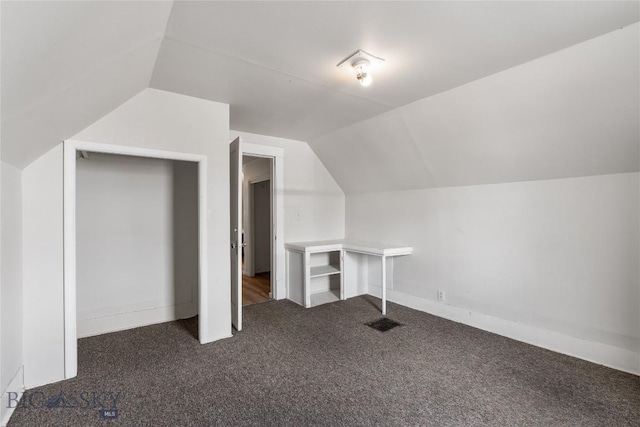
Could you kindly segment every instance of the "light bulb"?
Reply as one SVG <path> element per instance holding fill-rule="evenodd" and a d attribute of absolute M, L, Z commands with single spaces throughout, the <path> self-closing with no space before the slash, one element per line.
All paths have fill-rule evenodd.
<path fill-rule="evenodd" d="M 343 68 L 348 68 L 349 64 L 351 67 L 350 71 L 354 73 L 357 80 L 363 87 L 367 87 L 371 85 L 373 81 L 371 73 L 372 68 L 375 72 L 375 67 L 384 62 L 384 59 L 373 55 L 360 49 L 339 63 L 336 67 Z"/>
<path fill-rule="evenodd" d="M 361 74 L 359 74 L 358 79 L 360 83 L 363 87 L 367 87 L 371 85 L 373 79 L 372 78 L 371 74 L 365 72 Z"/>
<path fill-rule="evenodd" d="M 369 86 L 372 82 L 372 77 L 368 70 L 368 63 L 362 63 L 355 66 L 356 74 L 357 79 L 363 87 Z"/>

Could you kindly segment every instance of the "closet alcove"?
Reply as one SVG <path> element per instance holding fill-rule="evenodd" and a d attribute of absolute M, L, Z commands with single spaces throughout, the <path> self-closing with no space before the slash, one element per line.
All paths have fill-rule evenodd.
<path fill-rule="evenodd" d="M 192 317 L 198 314 L 198 283 L 199 279 L 198 242 L 198 162 L 88 152 L 78 152 L 76 163 L 76 253 L 77 337 L 81 338 L 173 320 Z"/>

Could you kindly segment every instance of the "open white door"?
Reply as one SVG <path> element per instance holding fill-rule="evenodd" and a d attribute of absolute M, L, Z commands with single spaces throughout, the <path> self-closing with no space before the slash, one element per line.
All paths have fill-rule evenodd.
<path fill-rule="evenodd" d="M 242 144 L 240 136 L 231 142 L 230 147 L 230 221 L 231 255 L 231 300 L 232 324 L 238 332 L 242 330 L 242 265 L 241 258 L 242 240 L 241 236 L 242 194 Z"/>

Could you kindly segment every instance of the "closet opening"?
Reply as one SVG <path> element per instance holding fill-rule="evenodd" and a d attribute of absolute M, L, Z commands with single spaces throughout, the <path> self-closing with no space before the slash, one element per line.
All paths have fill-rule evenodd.
<path fill-rule="evenodd" d="M 202 336 L 202 316 L 194 317 L 205 312 L 206 301 L 200 296 L 206 276 L 205 254 L 206 218 L 206 195 L 203 182 L 206 177 L 206 160 L 203 156 L 80 142 L 65 141 L 65 235 L 65 378 L 77 375 L 77 339 L 181 319 L 194 318 L 189 324 L 195 340 Z"/>

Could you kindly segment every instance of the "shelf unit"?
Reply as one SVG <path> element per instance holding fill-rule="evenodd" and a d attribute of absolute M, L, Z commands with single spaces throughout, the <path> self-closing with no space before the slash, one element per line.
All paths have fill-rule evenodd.
<path fill-rule="evenodd" d="M 288 298 L 307 308 L 344 299 L 343 278 L 344 265 L 343 261 L 344 255 L 342 250 L 329 247 L 300 252 L 296 251 L 288 251 L 287 257 L 289 279 Z"/>
<path fill-rule="evenodd" d="M 329 275 L 340 274 L 341 272 L 340 266 L 328 265 L 322 265 L 320 266 L 310 267 L 310 278 L 329 276 Z"/>
<path fill-rule="evenodd" d="M 313 307 L 328 303 L 336 302 L 341 300 L 339 292 L 334 291 L 330 289 L 329 291 L 319 292 L 320 293 L 311 294 L 310 301 L 310 307 Z"/>
<path fill-rule="evenodd" d="M 344 255 L 341 250 L 314 251 L 305 255 L 305 277 L 308 276 L 305 281 L 305 307 L 312 307 L 323 304 L 337 301 L 342 299 L 343 292 L 342 287 L 343 280 L 342 276 L 343 266 L 342 260 Z"/>
<path fill-rule="evenodd" d="M 285 243 L 286 252 L 287 298 L 307 308 L 335 301 L 344 300 L 346 295 L 355 296 L 368 291 L 358 291 L 361 280 L 359 270 L 363 264 L 352 255 L 363 256 L 368 259 L 372 257 L 380 259 L 381 313 L 386 315 L 387 259 L 391 257 L 410 255 L 413 250 L 410 246 L 397 245 L 375 242 L 347 240 L 342 239 L 321 241 Z M 345 272 L 345 253 L 347 256 L 348 271 Z"/>

